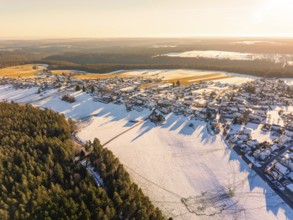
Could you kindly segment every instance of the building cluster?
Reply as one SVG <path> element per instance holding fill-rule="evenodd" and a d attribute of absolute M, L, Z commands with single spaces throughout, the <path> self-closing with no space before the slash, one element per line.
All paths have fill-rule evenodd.
<path fill-rule="evenodd" d="M 139 111 L 144 108 L 152 110 L 152 109 L 156 109 L 165 114 L 172 112 L 177 115 L 181 115 L 195 117 L 202 119 L 211 119 L 216 118 L 216 108 L 213 107 L 214 100 L 216 97 L 218 91 L 227 86 L 219 83 L 209 82 L 203 82 L 186 86 L 179 86 L 172 83 L 162 83 L 161 80 L 155 79 L 131 78 L 120 78 L 116 77 L 109 79 L 104 79 L 96 81 L 84 81 L 82 86 L 86 86 L 87 90 L 92 92 L 93 100 L 108 103 L 112 102 L 116 104 L 124 104 L 128 111 L 135 110 Z"/>
<path fill-rule="evenodd" d="M 36 77 L 26 78 L 18 77 L 20 78 L 0 77 L 0 85 L 4 85 L 7 84 L 11 85 L 16 89 L 27 89 L 35 87 L 38 87 L 40 91 L 44 91 L 45 90 L 59 88 L 63 86 L 70 86 L 71 84 L 71 75 L 55 75 L 45 70 L 43 72 L 39 73 Z"/>
<path fill-rule="evenodd" d="M 282 80 L 272 79 L 261 79 L 244 84 L 237 92 L 233 92 L 233 101 L 238 102 L 238 112 L 230 112 L 232 119 L 228 122 L 227 120 L 223 125 L 223 132 L 228 142 L 236 151 L 240 152 L 257 167 L 262 170 L 263 174 L 276 186 L 288 196 L 288 198 L 292 198 L 293 192 L 293 111 L 293 90 L 292 86 L 285 84 Z M 252 135 L 253 129 L 246 127 L 247 123 L 253 123 L 259 129 L 259 136 Z M 266 140 L 261 141 L 257 138 L 261 135 L 265 136 Z M 239 126 L 237 130 L 237 124 L 241 124 L 245 126 Z M 274 116 L 272 112 L 276 113 Z M 224 116 L 225 120 L 228 118 Z"/>

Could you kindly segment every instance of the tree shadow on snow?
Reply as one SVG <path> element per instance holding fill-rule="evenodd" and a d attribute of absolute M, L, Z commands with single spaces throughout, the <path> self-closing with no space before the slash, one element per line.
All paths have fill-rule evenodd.
<path fill-rule="evenodd" d="M 154 128 L 155 125 L 151 122 L 149 121 L 145 121 L 141 127 L 140 129 L 140 133 L 134 138 L 130 141 L 133 142 L 141 137 L 147 133 Z"/>

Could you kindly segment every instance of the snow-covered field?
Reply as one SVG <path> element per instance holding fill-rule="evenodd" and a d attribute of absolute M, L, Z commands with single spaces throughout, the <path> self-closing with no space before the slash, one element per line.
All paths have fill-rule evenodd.
<path fill-rule="evenodd" d="M 289 54 L 275 54 L 255 53 L 243 53 L 239 52 L 223 51 L 212 51 L 214 50 L 201 51 L 195 50 L 197 51 L 190 51 L 174 53 L 169 53 L 161 55 L 162 56 L 177 57 L 200 58 L 219 59 L 240 60 L 248 61 L 257 60 L 267 60 L 275 62 L 283 62 L 287 63 L 288 62 L 293 61 L 293 55 Z"/>
<path fill-rule="evenodd" d="M 178 219 L 287 219 L 292 219 L 293 212 L 273 190 L 253 171 L 225 143 L 220 136 L 210 136 L 204 122 L 194 120 L 190 121 L 183 116 L 168 115 L 165 123 L 157 126 L 150 122 L 146 121 L 129 130 L 134 124 L 132 120 L 140 120 L 150 113 L 146 110 L 142 112 L 133 111 L 128 113 L 123 105 L 105 104 L 93 101 L 89 95 L 81 92 L 75 92 L 76 102 L 71 104 L 60 100 L 61 94 L 55 90 L 49 91 L 41 96 L 35 93 L 37 89 L 17 90 L 12 89 L 7 86 L 0 86 L 0 99 L 31 103 L 37 106 L 50 108 L 67 116 L 85 120 L 78 135 L 83 141 L 97 137 L 104 143 L 127 130 L 129 131 L 110 142 L 107 146 L 122 162 L 133 179 L 143 190 L 145 194 L 149 196 L 153 203 L 162 209 L 166 215 Z M 189 126 L 191 122 L 194 126 Z"/>
<path fill-rule="evenodd" d="M 146 122 L 113 141 L 107 145 L 120 159 L 133 178 L 156 205 L 162 209 L 168 216 L 172 216 L 176 219 L 282 219 L 290 218 L 293 214 L 292 210 L 273 192 L 271 188 L 258 177 L 225 143 L 220 136 L 209 136 L 204 122 L 197 121 L 188 121 L 187 118 L 170 115 L 164 125 L 156 126 L 150 122 Z M 103 137 L 108 135 L 108 131 L 96 129 L 101 124 L 97 121 L 85 128 L 79 135 L 81 139 L 85 140 L 89 137 Z M 194 128 L 189 127 L 190 122 L 194 123 Z M 112 122 L 114 128 L 119 122 Z"/>
<path fill-rule="evenodd" d="M 293 79 L 291 78 L 284 78 L 283 80 L 289 85 L 293 85 Z M 293 61 L 292 64 L 293 66 Z"/>
<path fill-rule="evenodd" d="M 174 48 L 177 46 L 175 45 L 169 45 L 155 44 L 157 45 L 152 45 L 152 48 Z"/>
<path fill-rule="evenodd" d="M 260 44 L 264 44 L 279 45 L 283 45 L 284 43 L 277 42 L 273 41 L 254 41 L 248 40 L 246 41 L 239 41 L 235 43 L 238 44 L 251 45 Z M 234 42 L 233 44 L 235 44 Z"/>
<path fill-rule="evenodd" d="M 165 70 L 149 69 L 146 69 L 142 70 L 134 70 L 123 72 L 122 75 L 131 76 L 140 76 L 156 78 L 163 78 L 166 80 L 177 78 L 183 78 L 197 76 L 203 76 L 211 74 L 225 75 L 225 72 L 215 71 L 194 70 L 190 69 L 185 69 Z"/>
<path fill-rule="evenodd" d="M 253 81 L 253 79 L 249 77 L 237 77 L 233 76 L 235 77 L 223 79 L 213 80 L 213 81 L 217 82 L 230 84 L 235 85 L 239 85 L 243 84 L 247 82 Z"/>

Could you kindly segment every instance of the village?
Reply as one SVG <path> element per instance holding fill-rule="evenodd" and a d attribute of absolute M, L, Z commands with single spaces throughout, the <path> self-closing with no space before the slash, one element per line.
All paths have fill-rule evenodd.
<path fill-rule="evenodd" d="M 170 113 L 184 116 L 190 119 L 205 121 L 210 135 L 223 135 L 228 145 L 236 151 L 248 164 L 252 164 L 252 168 L 283 198 L 292 204 L 293 192 L 293 87 L 287 84 L 282 80 L 275 78 L 261 78 L 239 85 L 210 81 L 203 81 L 182 86 L 179 80 L 172 82 L 165 82 L 158 78 L 135 77 L 123 78 L 119 77 L 96 79 L 78 79 L 73 76 L 80 74 L 75 72 L 68 74 L 55 75 L 46 69 L 33 78 L 13 78 L 2 77 L 0 81 L 1 85 L 9 84 L 18 89 L 37 87 L 39 96 L 43 96 L 49 89 L 63 89 L 63 93 L 70 97 L 70 92 L 80 90 L 91 95 L 92 101 L 106 104 L 111 103 L 119 105 L 124 105 L 127 111 L 135 111 L 139 112 L 145 109 L 152 111 L 148 119 L 155 123 L 164 123 L 165 117 Z M 193 126 L 192 121 L 189 126 Z"/>

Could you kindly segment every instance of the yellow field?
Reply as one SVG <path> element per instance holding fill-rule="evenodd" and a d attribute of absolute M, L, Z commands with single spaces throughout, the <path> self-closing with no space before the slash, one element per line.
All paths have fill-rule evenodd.
<path fill-rule="evenodd" d="M 75 78 L 80 79 L 101 79 L 112 78 L 116 77 L 123 78 L 131 78 L 134 76 L 129 76 L 121 74 L 84 74 L 86 75 L 81 75 L 75 76 Z"/>
<path fill-rule="evenodd" d="M 32 64 L 28 64 L 26 65 L 14 66 L 6 68 L 0 69 L 0 76 L 4 76 L 12 78 L 24 77 L 26 78 L 30 77 L 34 77 L 39 71 L 46 69 L 46 67 L 44 66 L 36 65 Z M 35 69 L 32 67 L 36 66 L 37 68 Z"/>
<path fill-rule="evenodd" d="M 166 80 L 166 82 L 171 82 L 171 83 L 175 82 L 176 83 L 178 79 L 179 80 L 181 85 L 189 85 L 193 83 L 197 83 L 201 81 L 211 81 L 223 79 L 232 78 L 233 76 L 224 75 L 216 74 L 206 74 L 208 75 L 199 76 L 189 77 L 179 78 L 175 78 L 170 80 Z"/>
<path fill-rule="evenodd" d="M 51 73 L 56 75 L 69 74 L 73 72 L 74 71 L 66 70 L 52 70 Z"/>

